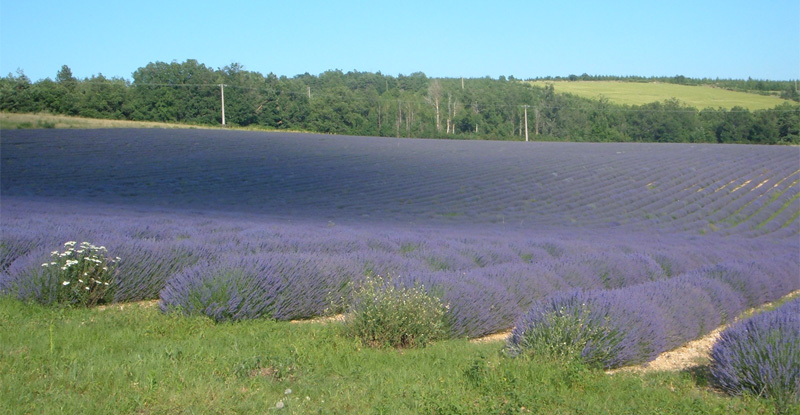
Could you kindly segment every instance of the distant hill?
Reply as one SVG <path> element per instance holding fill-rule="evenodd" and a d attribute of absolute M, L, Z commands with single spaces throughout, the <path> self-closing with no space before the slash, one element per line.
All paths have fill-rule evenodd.
<path fill-rule="evenodd" d="M 532 81 L 533 85 L 542 86 L 553 83 L 556 93 L 568 93 L 587 98 L 597 99 L 604 97 L 613 103 L 623 105 L 640 105 L 675 98 L 682 102 L 699 109 L 709 108 L 719 108 L 730 109 L 737 106 L 751 110 L 770 109 L 780 104 L 794 102 L 774 96 L 762 95 L 753 93 L 737 92 L 710 86 L 692 86 L 655 82 L 648 83 L 616 81 Z"/>

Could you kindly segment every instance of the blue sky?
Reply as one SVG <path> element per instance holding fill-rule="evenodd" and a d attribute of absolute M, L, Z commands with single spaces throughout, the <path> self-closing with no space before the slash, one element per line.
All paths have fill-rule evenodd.
<path fill-rule="evenodd" d="M 510 75 L 520 78 L 576 74 L 704 77 L 774 79 L 800 79 L 800 0 L 735 1 L 490 1 L 227 1 L 84 1 L 0 0 L 0 76 L 22 70 L 32 80 L 54 77 L 62 65 L 68 65 L 79 79 L 97 74 L 130 79 L 133 71 L 151 62 L 193 59 L 215 69 L 237 61 L 250 71 L 290 76 L 307 72 L 315 75 L 330 69 L 367 71 L 395 75 L 420 71 L 431 77 L 474 77 Z"/>

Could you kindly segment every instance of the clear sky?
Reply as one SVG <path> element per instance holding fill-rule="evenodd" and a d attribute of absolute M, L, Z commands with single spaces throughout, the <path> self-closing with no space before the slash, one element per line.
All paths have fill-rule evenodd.
<path fill-rule="evenodd" d="M 133 72 L 151 62 L 193 59 L 215 69 L 237 62 L 252 71 L 290 76 L 307 72 L 316 75 L 330 69 L 381 72 L 388 75 L 409 74 L 420 71 L 431 77 L 497 77 L 501 75 L 526 78 L 575 74 L 706 77 L 785 80 L 800 78 L 800 0 L 656 1 L 440 1 L 436 0 L 352 1 L 193 1 L 159 0 L 95 1 L 0 0 L 0 76 L 21 70 L 34 81 L 54 77 L 62 65 L 68 65 L 78 79 L 98 74 L 130 79 Z"/>

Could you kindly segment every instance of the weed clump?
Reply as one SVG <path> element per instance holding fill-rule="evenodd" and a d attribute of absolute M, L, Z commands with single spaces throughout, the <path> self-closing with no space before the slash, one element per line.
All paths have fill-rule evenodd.
<path fill-rule="evenodd" d="M 83 242 L 77 246 L 77 241 L 69 241 L 64 244 L 64 250 L 51 252 L 49 260 L 38 267 L 30 268 L 25 272 L 26 276 L 18 286 L 18 296 L 25 300 L 32 300 L 46 305 L 55 304 L 74 306 L 89 307 L 113 301 L 114 278 L 120 257 L 112 258 L 107 256 L 107 249 L 103 246 L 96 246 L 88 242 Z"/>
<path fill-rule="evenodd" d="M 346 308 L 345 321 L 345 332 L 360 339 L 366 344 L 375 347 L 386 347 L 405 348 L 423 346 L 432 341 L 446 337 L 446 307 L 439 298 L 426 291 L 423 285 L 405 286 L 390 279 L 378 276 L 376 277 L 366 277 L 353 290 L 350 306 Z"/>

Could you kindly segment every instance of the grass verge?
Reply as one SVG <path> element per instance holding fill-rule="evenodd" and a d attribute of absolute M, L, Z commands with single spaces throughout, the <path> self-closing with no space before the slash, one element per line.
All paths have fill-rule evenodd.
<path fill-rule="evenodd" d="M 342 414 L 351 413 L 530 413 L 744 414 L 772 412 L 771 402 L 744 397 L 730 397 L 704 386 L 704 381 L 687 372 L 640 375 L 620 373 L 612 376 L 574 364 L 503 357 L 501 343 L 471 343 L 465 340 L 440 341 L 421 349 L 396 350 L 364 347 L 357 339 L 346 337 L 340 325 L 297 324 L 260 320 L 215 324 L 209 318 L 162 314 L 156 307 L 125 306 L 100 309 L 54 309 L 0 297 L 0 413 L 222 413 L 263 413 L 269 412 Z"/>
<path fill-rule="evenodd" d="M 264 127 L 251 127 L 196 125 L 188 124 L 155 122 L 101 119 L 96 119 L 44 113 L 14 113 L 0 112 L 0 130 L 17 129 L 86 129 L 109 128 L 174 128 L 197 129 L 230 129 L 256 131 L 277 131 Z M 297 130 L 279 130 L 283 132 L 304 132 Z"/>

